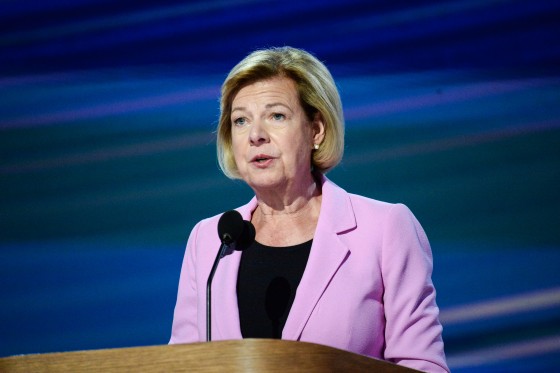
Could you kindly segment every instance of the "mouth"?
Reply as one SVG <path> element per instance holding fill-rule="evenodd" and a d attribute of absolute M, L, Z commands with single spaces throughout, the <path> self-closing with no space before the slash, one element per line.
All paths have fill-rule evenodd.
<path fill-rule="evenodd" d="M 251 159 L 251 162 L 259 164 L 262 164 L 272 159 L 273 159 L 273 157 L 268 155 L 262 154 L 258 154 L 260 155 L 257 155 Z"/>

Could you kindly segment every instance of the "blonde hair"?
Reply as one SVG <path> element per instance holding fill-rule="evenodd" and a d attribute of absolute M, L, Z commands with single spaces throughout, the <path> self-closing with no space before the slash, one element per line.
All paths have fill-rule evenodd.
<path fill-rule="evenodd" d="M 219 166 L 227 177 L 238 180 L 240 176 L 233 156 L 231 134 L 231 112 L 233 99 L 242 88 L 253 83 L 279 76 L 290 78 L 295 82 L 299 96 L 300 104 L 311 122 L 317 113 L 321 114 L 325 129 L 325 135 L 320 147 L 312 152 L 312 165 L 314 170 L 324 173 L 336 166 L 342 158 L 344 147 L 344 123 L 341 100 L 334 81 L 326 66 L 311 54 L 303 50 L 290 47 L 281 47 L 254 51 L 235 66 L 229 73 L 222 86 L 220 104 L 220 117 L 217 132 L 217 153 Z"/>

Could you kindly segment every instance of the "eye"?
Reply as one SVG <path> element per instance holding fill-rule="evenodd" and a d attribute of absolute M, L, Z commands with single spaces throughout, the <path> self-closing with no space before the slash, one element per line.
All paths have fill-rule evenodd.
<path fill-rule="evenodd" d="M 244 126 L 246 123 L 246 118 L 242 117 L 233 120 L 233 124 L 236 126 Z"/>
<path fill-rule="evenodd" d="M 274 119 L 276 121 L 281 121 L 285 119 L 285 115 L 283 114 L 277 113 L 273 113 L 272 115 L 272 119 Z"/>

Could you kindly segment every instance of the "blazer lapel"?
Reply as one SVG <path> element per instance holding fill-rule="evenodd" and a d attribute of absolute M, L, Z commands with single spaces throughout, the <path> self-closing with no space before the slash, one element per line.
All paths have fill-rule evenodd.
<path fill-rule="evenodd" d="M 304 274 L 298 287 L 296 295 L 282 334 L 282 339 L 298 340 L 306 324 L 314 309 L 331 280 L 351 251 L 346 247 L 337 234 L 356 228 L 355 218 L 348 194 L 323 176 L 322 199 L 322 204 L 319 218 L 310 254 Z"/>

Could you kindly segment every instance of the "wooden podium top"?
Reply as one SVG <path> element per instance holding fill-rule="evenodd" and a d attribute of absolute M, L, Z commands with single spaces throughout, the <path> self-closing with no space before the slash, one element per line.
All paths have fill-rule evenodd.
<path fill-rule="evenodd" d="M 203 343 L 110 349 L 14 356 L 0 359 L 0 372 L 168 372 L 185 371 L 208 372 L 279 372 L 294 371 L 317 372 L 343 372 L 364 371 L 387 372 L 414 372 L 414 370 L 383 361 L 325 346 L 303 342 L 262 339 L 237 340 Z"/>

